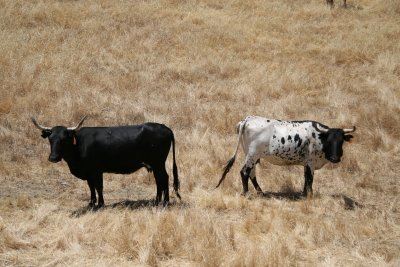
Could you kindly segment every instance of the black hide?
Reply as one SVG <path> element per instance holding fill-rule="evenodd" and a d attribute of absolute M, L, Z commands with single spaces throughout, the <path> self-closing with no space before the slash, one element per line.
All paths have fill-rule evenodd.
<path fill-rule="evenodd" d="M 66 161 L 72 174 L 77 177 L 83 180 L 87 180 L 91 193 L 91 198 L 90 205 L 94 206 L 96 202 L 96 198 L 95 189 L 99 197 L 98 206 L 104 206 L 104 201 L 102 192 L 103 188 L 103 173 L 129 174 L 143 167 L 154 172 L 157 188 L 156 203 L 160 202 L 163 194 L 164 198 L 164 204 L 168 203 L 169 199 L 168 180 L 169 178 L 165 168 L 165 164 L 172 142 L 173 150 L 173 161 L 174 189 L 178 197 L 179 182 L 177 169 L 175 159 L 175 143 L 173 131 L 164 125 L 155 123 L 146 123 L 141 125 L 112 127 L 83 127 L 78 131 L 69 130 L 65 127 L 61 126 L 54 127 L 50 130 L 43 130 L 41 135 L 45 138 L 48 137 L 50 142 L 51 150 L 49 157 L 50 162 L 57 162 L 63 159 Z"/>

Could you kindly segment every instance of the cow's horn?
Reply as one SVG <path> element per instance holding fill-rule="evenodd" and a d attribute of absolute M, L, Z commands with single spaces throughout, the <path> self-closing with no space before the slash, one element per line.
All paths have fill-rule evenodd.
<path fill-rule="evenodd" d="M 82 125 L 84 121 L 87 117 L 89 115 L 85 115 L 81 120 L 75 127 L 71 127 L 67 128 L 68 130 L 75 131 L 79 130 L 79 129 Z"/>
<path fill-rule="evenodd" d="M 343 129 L 344 133 L 346 134 L 350 133 L 355 132 L 356 128 L 354 125 L 352 128 L 347 128 Z"/>
<path fill-rule="evenodd" d="M 319 132 L 326 133 L 328 132 L 329 128 L 321 128 L 319 124 L 317 122 L 316 124 L 316 128 Z"/>
<path fill-rule="evenodd" d="M 39 124 L 34 117 L 31 117 L 31 119 L 34 125 L 39 129 L 43 131 L 46 130 L 51 130 L 51 127 L 46 127 Z"/>

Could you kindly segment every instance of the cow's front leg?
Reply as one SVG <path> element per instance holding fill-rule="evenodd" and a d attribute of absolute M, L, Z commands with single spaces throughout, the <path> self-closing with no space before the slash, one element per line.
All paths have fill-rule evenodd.
<path fill-rule="evenodd" d="M 92 179 L 93 178 L 89 178 L 88 180 L 87 178 L 88 187 L 89 185 L 91 197 L 90 198 L 89 207 L 91 208 L 95 207 L 97 201 L 96 196 L 95 185 Z"/>
<path fill-rule="evenodd" d="M 303 192 L 303 196 L 308 197 L 308 196 L 312 197 L 313 193 L 312 187 L 314 171 L 312 167 L 310 165 L 306 165 L 304 168 L 304 177 L 305 179 Z"/>
<path fill-rule="evenodd" d="M 103 174 L 100 174 L 96 176 L 95 182 L 95 186 L 98 196 L 98 208 L 101 208 L 105 206 L 103 195 Z"/>

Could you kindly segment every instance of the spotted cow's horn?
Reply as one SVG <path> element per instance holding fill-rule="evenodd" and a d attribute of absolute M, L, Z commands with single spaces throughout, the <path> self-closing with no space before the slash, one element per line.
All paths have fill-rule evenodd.
<path fill-rule="evenodd" d="M 85 115 L 81 120 L 75 127 L 71 127 L 67 128 L 68 130 L 75 131 L 79 130 L 82 125 L 84 121 L 88 116 L 89 115 Z"/>
<path fill-rule="evenodd" d="M 352 128 L 347 128 L 343 129 L 344 133 L 346 134 L 350 133 L 355 132 L 356 128 L 354 125 Z"/>
<path fill-rule="evenodd" d="M 51 130 L 51 127 L 46 127 L 39 124 L 34 117 L 31 117 L 31 119 L 34 125 L 39 129 L 43 131 L 46 130 Z"/>
<path fill-rule="evenodd" d="M 329 128 L 321 128 L 319 124 L 317 122 L 316 125 L 316 129 L 320 132 L 324 133 L 328 132 Z"/>

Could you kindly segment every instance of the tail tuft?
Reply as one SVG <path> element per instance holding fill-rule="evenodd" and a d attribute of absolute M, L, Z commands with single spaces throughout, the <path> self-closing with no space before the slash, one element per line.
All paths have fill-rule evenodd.
<path fill-rule="evenodd" d="M 222 176 L 217 186 L 215 187 L 218 188 L 225 178 L 228 172 L 229 172 L 235 161 L 235 157 L 237 156 L 233 156 L 227 163 L 228 164 L 224 167 L 224 171 Z"/>
<path fill-rule="evenodd" d="M 173 174 L 174 178 L 173 185 L 174 191 L 176 195 L 179 199 L 180 201 L 181 199 L 181 197 L 179 193 L 180 186 L 180 182 L 178 178 L 178 174 L 177 167 L 174 161 L 173 168 Z"/>
<path fill-rule="evenodd" d="M 173 177 L 174 177 L 173 181 L 173 185 L 174 191 L 177 197 L 181 200 L 181 197 L 179 193 L 180 183 L 178 176 L 178 171 L 176 163 L 175 150 L 175 141 L 173 133 L 172 136 L 172 140 L 173 158 Z"/>
<path fill-rule="evenodd" d="M 230 170 L 233 165 L 235 161 L 236 156 L 238 151 L 239 146 L 241 137 L 246 124 L 247 118 L 245 120 L 241 121 L 237 124 L 236 129 L 238 136 L 236 148 L 233 157 L 229 160 L 224 168 L 224 171 L 222 176 L 216 188 L 218 188 L 225 178 L 225 177 Z"/>

